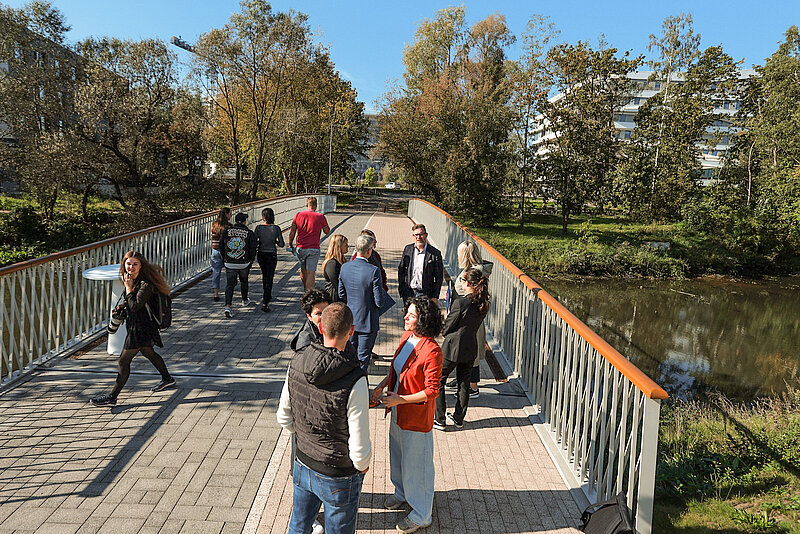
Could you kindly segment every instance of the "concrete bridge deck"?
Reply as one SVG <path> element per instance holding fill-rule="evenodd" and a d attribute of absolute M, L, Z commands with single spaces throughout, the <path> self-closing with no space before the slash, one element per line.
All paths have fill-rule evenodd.
<path fill-rule="evenodd" d="M 221 303 L 212 302 L 209 277 L 182 292 L 174 299 L 174 326 L 165 333 L 163 355 L 179 386 L 157 394 L 148 391 L 159 377 L 144 357 L 134 359 L 132 375 L 114 408 L 93 408 L 87 400 L 110 389 L 116 370 L 115 359 L 105 354 L 105 342 L 70 358 L 53 361 L 16 387 L 0 394 L 0 533 L 48 532 L 59 533 L 192 533 L 285 532 L 291 510 L 292 489 L 288 461 L 288 438 L 275 421 L 277 402 L 291 353 L 286 344 L 304 320 L 298 300 L 301 293 L 297 265 L 283 252 L 275 275 L 277 296 L 268 315 L 256 305 L 246 308 L 234 305 L 234 318 L 224 318 Z M 505 383 L 483 380 L 480 398 L 471 400 L 464 431 L 435 432 L 436 491 L 433 524 L 426 532 L 520 533 L 525 532 L 575 532 L 579 510 L 523 410 L 528 400 L 513 382 Z M 382 500 L 392 492 L 388 456 L 388 423 L 380 409 L 370 411 L 374 458 L 364 485 L 357 532 L 392 532 L 401 513 L 381 509 Z M 397 298 L 393 272 L 405 243 L 410 241 L 410 223 L 404 215 L 378 212 L 366 204 L 359 209 L 327 215 L 334 231 L 354 238 L 365 225 L 377 232 L 379 249 L 390 276 L 390 292 Z M 370 380 L 373 385 L 384 376 L 402 330 L 402 312 L 398 306 L 385 315 L 375 352 L 387 357 L 372 364 Z M 256 267 L 250 275 L 251 300 L 261 299 L 260 273 Z"/>

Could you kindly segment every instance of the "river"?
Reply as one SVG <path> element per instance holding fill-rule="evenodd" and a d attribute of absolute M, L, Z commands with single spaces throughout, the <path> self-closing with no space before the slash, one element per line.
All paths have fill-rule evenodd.
<path fill-rule="evenodd" d="M 777 395 L 786 390 L 787 384 L 800 388 L 800 276 L 757 282 L 739 282 L 710 278 L 682 281 L 599 279 L 536 279 L 542 286 L 665 389 L 672 397 L 688 399 L 697 398 L 710 391 L 718 391 L 733 399 L 747 401 L 759 396 Z"/>

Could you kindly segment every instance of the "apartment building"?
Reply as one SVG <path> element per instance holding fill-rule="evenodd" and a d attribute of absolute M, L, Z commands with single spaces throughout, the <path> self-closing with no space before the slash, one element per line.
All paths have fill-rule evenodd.
<path fill-rule="evenodd" d="M 741 103 L 736 100 L 717 99 L 713 110 L 720 116 L 697 143 L 700 153 L 699 158 L 703 172 L 702 181 L 705 186 L 714 176 L 716 169 L 720 168 L 727 153 L 733 144 L 735 129 L 732 125 L 732 116 L 741 108 Z M 614 116 L 614 123 L 617 138 L 623 141 L 630 138 L 636 126 L 635 118 L 640 106 L 664 88 L 665 80 L 651 79 L 653 71 L 636 71 L 629 74 L 634 90 L 626 104 L 622 106 Z M 546 120 L 539 116 L 534 136 L 534 143 L 539 144 L 555 135 L 548 127 Z M 739 69 L 738 78 L 743 81 L 756 74 L 754 69 Z M 684 84 L 684 75 L 679 72 L 669 83 Z M 561 99 L 561 95 L 556 95 L 551 100 Z"/>

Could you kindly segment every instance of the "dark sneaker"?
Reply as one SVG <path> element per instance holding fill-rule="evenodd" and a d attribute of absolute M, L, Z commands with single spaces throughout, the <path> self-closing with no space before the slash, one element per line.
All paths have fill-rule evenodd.
<path fill-rule="evenodd" d="M 220 301 L 220 297 L 217 295 L 218 296 L 214 296 L 213 299 L 215 302 L 219 302 Z"/>
<path fill-rule="evenodd" d="M 464 425 L 463 421 L 459 423 L 460 422 L 456 422 L 454 418 L 452 413 L 447 413 L 446 416 L 447 423 L 454 425 L 455 427 L 459 429 L 463 429 Z"/>
<path fill-rule="evenodd" d="M 226 318 L 232 318 L 232 312 L 229 306 L 224 309 L 224 314 Z"/>
<path fill-rule="evenodd" d="M 478 398 L 479 396 L 479 389 L 477 388 L 469 388 L 469 397 L 472 398 Z"/>
<path fill-rule="evenodd" d="M 457 389 L 457 383 L 458 385 L 457 379 L 454 379 L 446 383 L 445 388 L 450 390 L 454 390 Z"/>
<path fill-rule="evenodd" d="M 434 429 L 442 431 L 446 431 L 446 424 L 434 420 L 433 426 L 433 430 Z"/>
<path fill-rule="evenodd" d="M 397 498 L 393 495 L 391 495 L 385 499 L 384 504 L 384 508 L 391 510 L 398 510 L 404 507 L 407 503 Z"/>
<path fill-rule="evenodd" d="M 248 306 L 250 305 L 252 301 L 248 298 L 249 299 L 243 299 L 242 302 L 242 306 Z"/>
<path fill-rule="evenodd" d="M 407 515 L 396 524 L 396 528 L 400 533 L 408 534 L 416 531 L 422 528 L 427 528 L 431 523 L 423 525 L 418 524 L 409 519 Z"/>
<path fill-rule="evenodd" d="M 92 398 L 90 401 L 92 405 L 100 407 L 109 406 L 115 406 L 117 402 L 117 398 L 107 394 L 106 395 L 102 395 Z"/>
<path fill-rule="evenodd" d="M 270 307 L 266 304 L 263 304 L 261 308 L 262 312 L 266 312 L 267 313 L 271 311 Z"/>
<path fill-rule="evenodd" d="M 171 376 L 168 380 L 163 380 L 151 389 L 152 392 L 158 392 L 166 389 L 175 386 L 176 382 L 175 378 Z"/>

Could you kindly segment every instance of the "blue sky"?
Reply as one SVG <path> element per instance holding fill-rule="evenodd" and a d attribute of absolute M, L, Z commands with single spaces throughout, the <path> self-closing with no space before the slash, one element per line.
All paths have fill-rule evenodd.
<path fill-rule="evenodd" d="M 521 35 L 531 14 L 537 13 L 549 16 L 561 32 L 561 39 L 567 41 L 588 40 L 595 44 L 601 32 L 612 47 L 645 54 L 650 34 L 659 32 L 663 18 L 688 11 L 693 14 L 695 31 L 702 34 L 702 47 L 721 44 L 727 53 L 737 59 L 744 59 L 747 68 L 773 53 L 787 28 L 792 24 L 800 25 L 800 0 L 777 0 L 713 2 L 667 1 L 651 6 L 649 2 L 626 2 L 610 0 L 566 0 L 545 2 L 496 0 L 466 2 L 468 22 L 473 23 L 495 12 L 505 15 L 510 28 L 516 36 Z M 292 9 L 306 13 L 319 41 L 327 46 L 340 73 L 351 81 L 370 112 L 375 109 L 375 102 L 386 89 L 387 82 L 402 77 L 402 53 L 404 46 L 412 41 L 417 23 L 433 16 L 436 10 L 461 3 L 436 1 L 393 1 L 273 0 L 272 5 L 275 10 Z M 189 43 L 206 30 L 223 25 L 238 8 L 238 0 L 199 1 L 195 0 L 51 0 L 65 15 L 73 30 L 67 35 L 70 41 L 77 41 L 85 37 L 106 35 L 135 39 L 155 37 L 168 41 L 172 35 L 180 35 Z M 0 0 L 4 4 L 17 8 L 26 2 L 19 0 Z M 519 51 L 515 47 L 509 53 L 513 59 Z M 177 50 L 182 59 L 188 59 L 185 52 Z"/>

